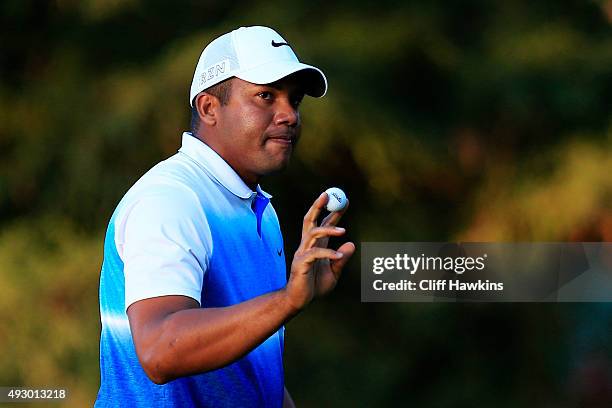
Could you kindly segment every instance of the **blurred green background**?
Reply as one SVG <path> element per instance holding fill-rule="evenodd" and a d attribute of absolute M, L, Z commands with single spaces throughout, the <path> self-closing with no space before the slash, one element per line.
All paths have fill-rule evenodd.
<path fill-rule="evenodd" d="M 117 201 L 147 169 L 179 148 L 181 132 L 189 127 L 188 93 L 195 64 L 204 45 L 218 35 L 239 26 L 259 24 L 275 27 L 294 47 L 301 59 L 323 68 L 331 85 L 327 97 L 303 103 L 304 134 L 289 169 L 262 182 L 273 195 L 290 255 L 297 247 L 302 216 L 316 196 L 329 185 L 341 186 L 352 200 L 344 224 L 355 241 L 612 241 L 612 1 L 435 1 L 409 2 L 323 1 L 269 2 L 69 0 L 37 1 L 3 0 L 0 9 L 0 386 L 67 387 L 71 395 L 65 407 L 91 406 L 99 384 L 98 349 L 99 345 L 98 284 L 104 229 Z M 318 301 L 286 327 L 286 384 L 299 406 L 528 407 L 612 407 L 612 304 L 360 304 L 358 252 L 333 295 Z"/>

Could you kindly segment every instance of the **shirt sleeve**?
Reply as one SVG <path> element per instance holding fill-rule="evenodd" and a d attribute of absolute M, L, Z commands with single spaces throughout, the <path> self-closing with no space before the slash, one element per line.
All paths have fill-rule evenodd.
<path fill-rule="evenodd" d="M 195 193 L 177 188 L 167 188 L 140 198 L 131 204 L 117 224 L 115 237 L 119 253 L 124 263 L 125 287 L 125 310 L 134 302 L 149 298 L 170 295 L 184 295 L 201 302 L 203 278 L 208 266 L 212 250 L 212 240 L 209 226 L 204 212 Z"/>

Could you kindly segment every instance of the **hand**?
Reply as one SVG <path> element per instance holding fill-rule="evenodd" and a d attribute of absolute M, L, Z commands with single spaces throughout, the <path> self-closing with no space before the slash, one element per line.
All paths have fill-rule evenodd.
<path fill-rule="evenodd" d="M 304 217 L 301 242 L 293 258 L 289 280 L 286 289 L 289 301 L 296 310 L 300 310 L 310 302 L 314 296 L 320 296 L 329 292 L 336 286 L 343 268 L 355 251 L 355 245 L 351 242 L 344 243 L 336 250 L 327 248 L 330 236 L 342 236 L 346 229 L 335 227 L 348 207 L 348 203 L 342 211 L 330 213 L 322 222 L 320 226 L 317 226 L 318 218 L 329 198 L 326 193 L 322 193 L 315 201 Z"/>

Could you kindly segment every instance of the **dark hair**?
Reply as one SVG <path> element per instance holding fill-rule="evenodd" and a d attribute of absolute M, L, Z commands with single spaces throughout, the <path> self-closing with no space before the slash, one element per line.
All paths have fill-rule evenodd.
<path fill-rule="evenodd" d="M 231 92 L 231 78 L 225 80 L 202 91 L 213 96 L 217 98 L 222 106 L 227 105 L 229 101 Z M 200 120 L 195 102 L 191 110 L 191 128 L 192 134 L 196 134 L 199 128 Z"/>

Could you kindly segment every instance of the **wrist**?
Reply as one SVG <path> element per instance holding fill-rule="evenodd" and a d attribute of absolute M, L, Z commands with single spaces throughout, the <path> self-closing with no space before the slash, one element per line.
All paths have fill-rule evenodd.
<path fill-rule="evenodd" d="M 284 288 L 279 291 L 281 301 L 281 305 L 282 309 L 288 317 L 287 321 L 289 320 L 301 312 L 305 305 L 306 304 L 300 304 L 296 302 L 291 296 L 287 288 Z"/>

